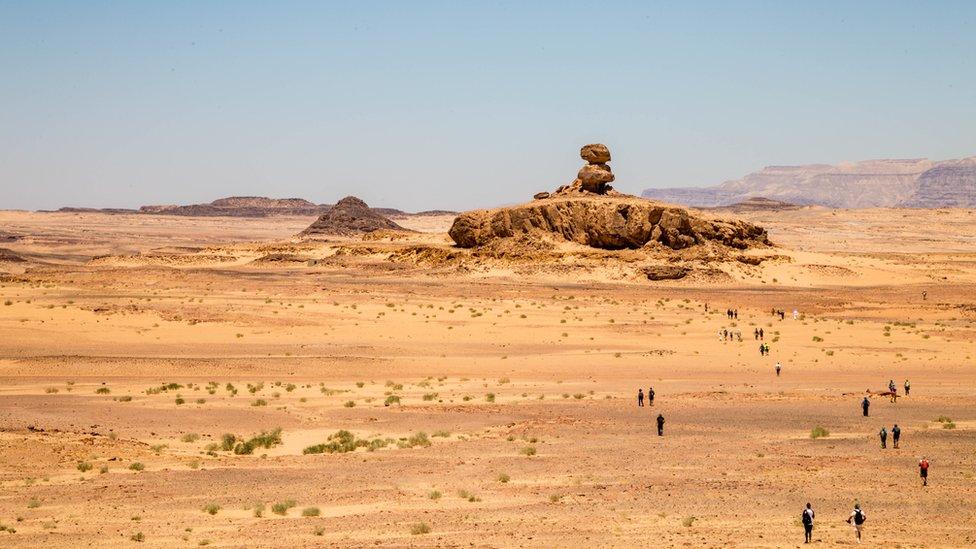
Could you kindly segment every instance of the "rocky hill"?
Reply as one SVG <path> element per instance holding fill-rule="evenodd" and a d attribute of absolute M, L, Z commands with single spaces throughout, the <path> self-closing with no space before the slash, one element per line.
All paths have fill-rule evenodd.
<path fill-rule="evenodd" d="M 583 146 L 580 153 L 586 162 L 572 183 L 559 187 L 554 193 L 544 192 L 537 193 L 533 202 L 518 206 L 461 213 L 448 232 L 458 246 L 465 248 L 480 247 L 501 239 L 557 240 L 561 239 L 596 248 L 616 250 L 657 246 L 677 250 L 703 244 L 716 244 L 738 249 L 768 244 L 766 231 L 762 228 L 740 220 L 714 218 L 700 212 L 618 193 L 608 185 L 615 179 L 607 163 L 611 160 L 608 148 L 600 143 Z"/>
<path fill-rule="evenodd" d="M 959 160 L 935 161 L 924 159 L 888 160 L 873 160 L 835 165 L 771 166 L 737 180 L 727 181 L 714 187 L 684 188 L 654 188 L 643 191 L 642 196 L 668 202 L 700 207 L 728 206 L 757 196 L 802 205 L 818 205 L 845 208 L 886 207 L 976 207 L 976 157 Z"/>
<path fill-rule="evenodd" d="M 373 232 L 379 230 L 407 231 L 407 230 L 370 208 L 365 202 L 358 198 L 352 196 L 343 198 L 301 233 L 300 236 L 310 237 L 323 236 L 348 236 Z"/>

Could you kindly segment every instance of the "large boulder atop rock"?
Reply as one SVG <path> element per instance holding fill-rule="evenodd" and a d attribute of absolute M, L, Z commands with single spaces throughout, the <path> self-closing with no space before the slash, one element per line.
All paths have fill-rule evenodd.
<path fill-rule="evenodd" d="M 591 164 L 605 164 L 611 160 L 611 156 L 608 147 L 603 144 L 589 144 L 582 147 L 580 152 L 581 158 Z"/>
<path fill-rule="evenodd" d="M 635 249 L 656 243 L 675 250 L 711 242 L 734 248 L 741 249 L 768 244 L 767 233 L 763 228 L 740 220 L 714 218 L 700 212 L 630 196 L 584 195 L 555 195 L 546 200 L 512 207 L 466 212 L 457 217 L 449 231 L 451 237 L 458 246 L 467 248 L 483 246 L 496 239 L 523 236 L 538 238 L 559 238 L 601 249 Z"/>
<path fill-rule="evenodd" d="M 365 202 L 358 198 L 350 196 L 342 199 L 301 233 L 300 236 L 347 236 L 373 232 L 381 229 L 403 231 L 408 231 L 394 222 L 371 209 Z"/>
<path fill-rule="evenodd" d="M 607 164 L 587 164 L 582 167 L 578 173 L 578 177 L 584 190 L 595 193 L 602 194 L 606 183 L 613 182 L 615 178 L 610 168 Z"/>

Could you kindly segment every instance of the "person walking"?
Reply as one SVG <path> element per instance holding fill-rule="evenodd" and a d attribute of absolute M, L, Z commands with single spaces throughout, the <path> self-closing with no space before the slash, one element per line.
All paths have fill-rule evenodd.
<path fill-rule="evenodd" d="M 810 503 L 806 503 L 806 508 L 802 511 L 801 521 L 804 527 L 805 537 L 804 543 L 808 543 L 812 542 L 812 533 L 815 514 Z"/>
<path fill-rule="evenodd" d="M 764 340 L 764 331 L 761 327 L 759 330 L 759 338 L 760 340 Z"/>
<path fill-rule="evenodd" d="M 862 404 L 862 409 L 864 418 L 869 416 L 869 409 L 870 403 L 869 398 L 865 396 L 861 404 Z"/>
<path fill-rule="evenodd" d="M 759 340 L 759 332 L 758 328 L 755 328 L 754 331 L 754 338 L 755 340 Z"/>
<path fill-rule="evenodd" d="M 886 443 L 888 435 L 886 428 L 883 425 L 879 433 L 880 440 L 881 444 L 881 448 L 884 449 L 886 448 Z"/>
<path fill-rule="evenodd" d="M 899 443 L 901 428 L 895 423 L 891 431 L 893 439 L 893 447 L 898 450 L 899 447 Z"/>
<path fill-rule="evenodd" d="M 866 515 L 860 507 L 858 503 L 855 503 L 853 511 L 846 521 L 851 524 L 852 524 L 855 530 L 857 543 L 860 544 L 862 537 L 862 529 L 863 525 L 866 520 Z"/>
<path fill-rule="evenodd" d="M 655 393 L 653 387 L 649 387 L 647 394 L 650 407 L 651 405 L 652 407 L 654 403 Z"/>
<path fill-rule="evenodd" d="M 910 383 L 908 379 L 906 379 L 904 383 L 904 385 L 905 395 L 908 396 L 910 392 Z"/>
<path fill-rule="evenodd" d="M 638 407 L 643 407 L 644 405 L 644 394 L 642 388 L 639 388 L 638 393 L 637 399 L 638 401 Z"/>
<path fill-rule="evenodd" d="M 665 421 L 663 414 L 659 414 L 656 419 L 657 423 L 658 436 L 663 436 L 664 425 Z"/>
<path fill-rule="evenodd" d="M 927 487 L 927 480 L 929 465 L 929 461 L 923 456 L 919 463 L 919 473 L 922 480 L 922 485 Z"/>
<path fill-rule="evenodd" d="M 779 377 L 780 375 L 781 370 L 781 366 L 780 362 L 777 362 L 775 366 L 776 376 Z"/>

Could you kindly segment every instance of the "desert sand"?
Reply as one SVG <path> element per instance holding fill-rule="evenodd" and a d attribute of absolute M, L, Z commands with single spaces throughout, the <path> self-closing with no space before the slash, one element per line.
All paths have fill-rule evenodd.
<path fill-rule="evenodd" d="M 889 547 L 956 547 L 976 544 L 976 213 L 971 210 L 803 209 L 738 214 L 768 229 L 773 246 L 761 262 L 722 261 L 705 275 L 653 282 L 634 274 L 638 251 L 609 252 L 559 244 L 560 256 L 459 251 L 446 235 L 452 217 L 393 219 L 417 232 L 306 242 L 295 238 L 315 217 L 201 218 L 134 215 L 0 212 L 6 252 L 0 273 L 0 545 L 8 547 L 319 547 L 475 546 L 480 547 L 789 547 L 802 545 L 801 509 L 809 501 L 816 511 L 815 544 L 852 545 L 855 537 L 845 520 L 857 500 L 868 514 L 864 544 Z M 303 453 L 341 430 L 372 444 L 347 452 Z M 912 392 L 896 402 L 873 396 L 869 418 L 859 408 L 866 391 L 879 391 L 910 379 Z M 280 442 L 248 447 L 222 446 L 225 433 L 245 440 L 280 428 Z M 876 432 L 897 423 L 902 429 L 901 448 L 881 450 Z M 919 482 L 917 463 L 925 455 L 932 463 L 928 488 Z M 636 407 L 636 392 L 654 386 L 654 406 Z M 761 327 L 772 354 L 761 358 L 753 332 Z M 722 329 L 742 332 L 743 341 L 719 338 Z M 656 436 L 655 416 L 666 417 L 665 437 Z M 811 438 L 818 426 L 830 435 Z"/>

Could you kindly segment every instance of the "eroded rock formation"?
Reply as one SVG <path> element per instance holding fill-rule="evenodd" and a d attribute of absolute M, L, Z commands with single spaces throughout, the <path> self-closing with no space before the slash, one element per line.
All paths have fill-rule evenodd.
<path fill-rule="evenodd" d="M 382 230 L 408 231 L 406 229 L 371 209 L 365 202 L 358 198 L 350 196 L 342 199 L 301 233 L 299 235 L 312 237 L 323 235 L 331 236 L 335 235 L 344 236 L 366 233 Z"/>
<path fill-rule="evenodd" d="M 707 242 L 713 242 L 739 249 L 768 244 L 767 234 L 763 228 L 743 221 L 712 218 L 686 209 L 634 197 L 589 195 L 566 196 L 562 195 L 519 206 L 462 213 L 455 220 L 448 233 L 457 245 L 468 248 L 485 245 L 496 239 L 525 235 L 544 238 L 555 237 L 598 248 L 609 249 L 640 248 L 653 242 L 676 250 Z"/>

